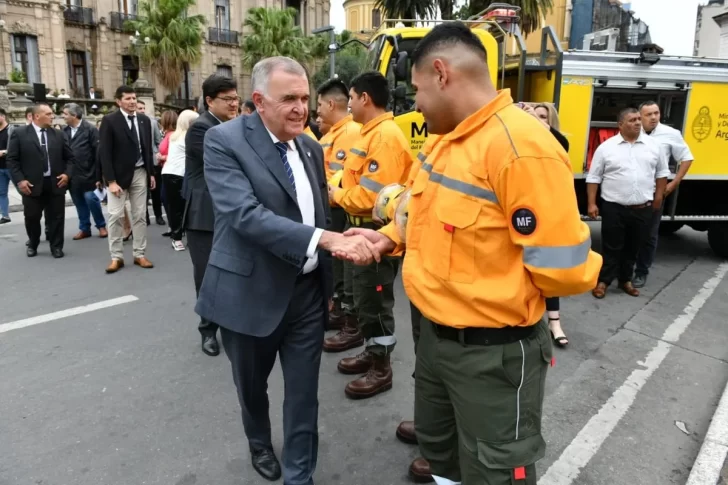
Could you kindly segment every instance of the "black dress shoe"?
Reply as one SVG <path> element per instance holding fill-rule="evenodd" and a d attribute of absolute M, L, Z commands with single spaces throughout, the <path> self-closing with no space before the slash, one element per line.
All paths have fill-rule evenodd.
<path fill-rule="evenodd" d="M 157 217 L 155 217 L 158 225 L 162 226 L 166 225 L 166 223 L 165 219 L 161 216 Z"/>
<path fill-rule="evenodd" d="M 52 249 L 51 252 L 52 256 L 57 259 L 59 259 L 64 257 L 64 254 L 62 250 L 57 248 L 58 249 Z"/>
<path fill-rule="evenodd" d="M 210 356 L 216 356 L 220 353 L 219 349 L 219 345 L 215 335 L 210 336 L 202 335 L 202 351 L 206 354 Z"/>
<path fill-rule="evenodd" d="M 278 480 L 281 476 L 281 469 L 280 464 L 272 449 L 256 449 L 258 450 L 251 449 L 251 454 L 253 467 L 260 475 L 269 480 L 272 481 Z"/>
<path fill-rule="evenodd" d="M 30 243 L 28 242 L 26 253 L 28 257 L 33 257 L 37 256 L 37 249 L 30 246 Z"/>

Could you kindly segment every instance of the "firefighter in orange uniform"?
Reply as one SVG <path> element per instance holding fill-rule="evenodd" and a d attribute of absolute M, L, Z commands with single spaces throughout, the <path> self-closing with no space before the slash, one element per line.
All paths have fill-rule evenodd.
<path fill-rule="evenodd" d="M 335 78 L 324 83 L 317 89 L 318 99 L 317 113 L 320 120 L 320 127 L 326 125 L 330 127 L 320 141 L 323 151 L 326 177 L 330 184 L 339 187 L 339 183 L 331 181 L 335 174 L 343 169 L 344 163 L 351 148 L 359 139 L 361 126 L 352 120 L 352 116 L 348 113 L 349 91 L 343 81 Z M 345 265 L 348 271 L 353 270 L 351 263 L 335 259 L 334 264 L 334 306 L 329 315 L 327 330 L 341 330 L 347 318 L 354 320 L 346 327 L 357 330 L 356 318 L 351 311 L 348 317 L 342 308 L 353 308 L 353 289 L 350 284 L 345 289 L 344 278 Z M 331 203 L 332 223 L 330 230 L 343 233 L 347 224 L 346 212 L 335 203 Z M 363 344 L 363 340 L 356 341 L 350 348 Z M 331 350 L 324 346 L 325 351 Z"/>
<path fill-rule="evenodd" d="M 386 108 L 389 98 L 389 87 L 387 79 L 378 72 L 367 72 L 356 77 L 351 83 L 349 104 L 354 121 L 362 124 L 359 140 L 350 150 L 345 159 L 341 188 L 329 186 L 329 199 L 346 211 L 349 225 L 356 228 L 375 229 L 379 227 L 371 217 L 378 191 L 393 183 L 405 184 L 412 163 L 409 144 Z M 354 306 L 358 319 L 358 331 L 344 327 L 341 332 L 325 340 L 324 349 L 330 351 L 352 347 L 353 342 L 365 341 L 365 351 L 354 357 L 342 359 L 337 367 L 343 374 L 365 374 L 346 385 L 345 392 L 348 397 L 354 399 L 368 398 L 390 389 L 392 385 L 392 374 L 390 356 L 396 344 L 394 314 L 394 282 L 401 259 L 394 257 L 385 257 L 379 262 L 353 267 L 352 274 Z M 355 319 L 347 319 L 348 324 Z"/>
<path fill-rule="evenodd" d="M 537 485 L 535 462 L 544 456 L 545 444 L 540 429 L 546 372 L 552 357 L 552 343 L 544 317 L 546 297 L 562 297 L 586 292 L 595 286 L 602 258 L 591 250 L 590 230 L 579 218 L 569 158 L 555 139 L 537 120 L 514 105 L 508 90 L 497 92 L 491 83 L 483 43 L 461 22 L 450 22 L 436 26 L 421 40 L 410 58 L 417 108 L 424 114 L 429 133 L 444 134 L 413 178 L 395 213 L 408 215 L 405 229 L 392 222 L 377 232 L 354 228 L 346 234 L 364 234 L 381 254 L 398 254 L 405 249 L 403 279 L 407 295 L 423 315 L 416 362 L 415 431 L 423 457 L 414 461 L 409 469 L 415 480 L 434 480 L 446 484 Z"/>

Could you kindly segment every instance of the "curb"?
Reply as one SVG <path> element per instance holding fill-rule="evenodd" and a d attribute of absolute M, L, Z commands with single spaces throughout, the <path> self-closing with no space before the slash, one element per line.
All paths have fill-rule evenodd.
<path fill-rule="evenodd" d="M 22 203 L 20 204 L 14 204 L 9 206 L 9 212 L 12 213 L 23 212 L 23 207 Z M 65 203 L 65 207 L 69 207 L 74 205 L 73 204 L 72 200 L 67 198 Z"/>
<path fill-rule="evenodd" d="M 694 485 L 717 484 L 728 455 L 728 386 L 727 384 L 714 414 L 699 453 L 694 463 L 686 485 Z"/>

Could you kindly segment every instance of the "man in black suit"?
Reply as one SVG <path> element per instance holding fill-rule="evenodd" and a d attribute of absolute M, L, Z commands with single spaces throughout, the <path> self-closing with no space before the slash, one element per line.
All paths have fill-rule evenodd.
<path fill-rule="evenodd" d="M 187 246 L 192 260 L 196 293 L 199 294 L 212 245 L 214 224 L 214 216 L 211 199 L 204 176 L 203 145 L 205 134 L 210 128 L 237 116 L 239 101 L 236 82 L 232 79 L 213 74 L 202 84 L 205 111 L 191 126 L 187 133 L 185 140 L 186 149 L 184 197 L 186 201 L 183 224 L 187 235 Z M 202 339 L 202 352 L 213 357 L 219 354 L 219 344 L 216 337 L 218 325 L 202 317 L 198 326 Z"/>
<path fill-rule="evenodd" d="M 100 129 L 99 155 L 103 176 L 108 185 L 108 198 L 107 207 L 109 214 L 108 230 L 111 261 L 106 270 L 107 274 L 115 273 L 124 266 L 122 217 L 126 200 L 130 200 L 132 224 L 134 264 L 144 268 L 153 268 L 153 264 L 146 258 L 146 225 L 147 189 L 155 189 L 154 167 L 152 157 L 151 121 L 147 116 L 136 112 L 136 92 L 129 86 L 121 86 L 116 90 L 115 97 L 119 109 L 105 116 Z"/>
<path fill-rule="evenodd" d="M 52 256 L 56 258 L 63 258 L 65 207 L 65 195 L 74 161 L 73 154 L 62 133 L 52 128 L 54 113 L 48 104 L 40 103 L 34 107 L 31 124 L 15 130 L 13 134 L 13 142 L 8 145 L 7 163 L 13 181 L 22 195 L 26 229 L 29 239 L 29 243 L 26 249 L 28 258 L 36 256 L 41 234 L 40 221 L 45 210 Z"/>
<path fill-rule="evenodd" d="M 67 126 L 63 128 L 63 133 L 73 152 L 76 164 L 73 169 L 73 178 L 70 185 L 70 193 L 79 217 L 79 232 L 72 239 L 79 240 L 91 237 L 91 217 L 92 215 L 100 237 L 105 239 L 108 235 L 105 220 L 100 202 L 94 191 L 101 187 L 99 175 L 96 162 L 99 139 L 98 131 L 95 126 L 83 120 L 83 110 L 78 104 L 70 103 L 63 106 L 63 116 Z"/>

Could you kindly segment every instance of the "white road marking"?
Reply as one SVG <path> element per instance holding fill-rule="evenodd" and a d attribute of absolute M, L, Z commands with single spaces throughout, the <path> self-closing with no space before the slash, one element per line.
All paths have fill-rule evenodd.
<path fill-rule="evenodd" d="M 728 271 L 728 262 L 719 265 L 714 274 L 697 293 L 683 311 L 665 331 L 661 340 L 659 340 L 643 361 L 638 363 L 642 368 L 635 369 L 627 379 L 612 395 L 599 411 L 586 424 L 539 481 L 539 485 L 570 485 L 578 476 L 580 472 L 590 461 L 634 402 L 637 394 L 665 359 L 672 347 L 669 342 L 676 342 L 711 296 Z M 724 426 L 728 424 L 724 419 Z"/>
<path fill-rule="evenodd" d="M 136 301 L 139 299 L 133 295 L 124 296 L 95 303 L 76 307 L 12 322 L 0 324 L 0 333 L 4 333 L 13 330 L 19 329 L 68 317 L 82 314 Z"/>
<path fill-rule="evenodd" d="M 723 393 L 721 400 L 715 413 L 698 456 L 691 471 L 688 481 L 686 485 L 696 485 L 713 484 L 718 483 L 720 476 L 728 451 L 728 384 Z"/>

